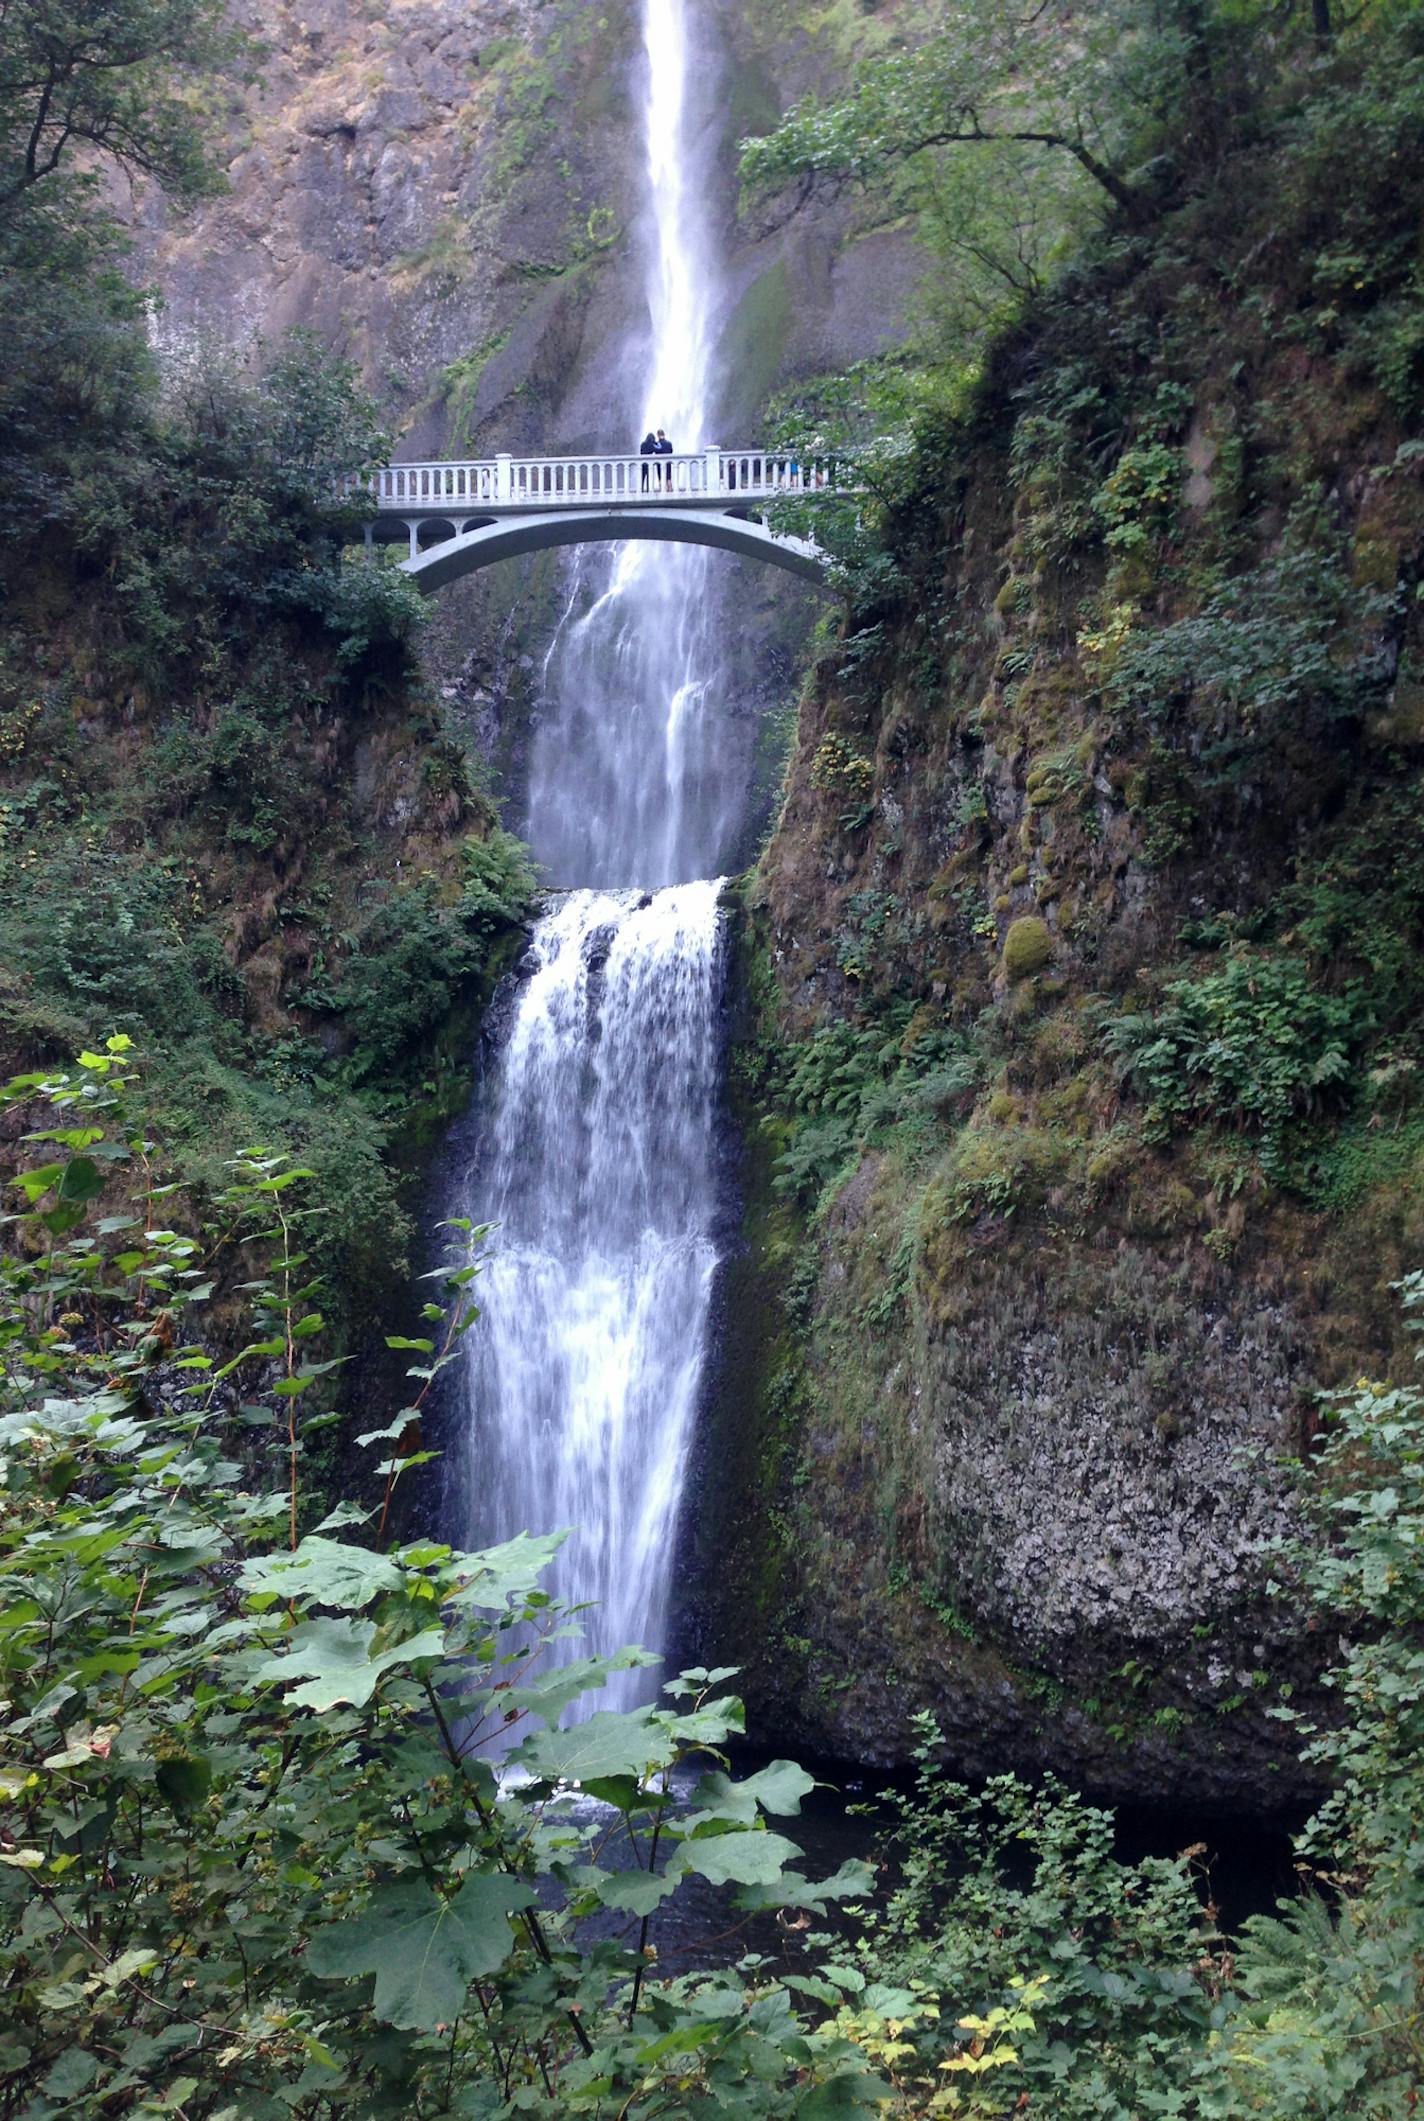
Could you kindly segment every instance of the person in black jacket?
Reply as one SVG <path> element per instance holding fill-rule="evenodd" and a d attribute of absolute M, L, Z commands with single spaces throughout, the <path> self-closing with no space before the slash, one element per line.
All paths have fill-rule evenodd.
<path fill-rule="evenodd" d="M 674 446 L 667 437 L 664 430 L 658 428 L 656 438 L 656 454 L 662 457 L 671 457 L 674 453 Z M 665 472 L 667 490 L 671 492 L 673 485 L 673 475 L 672 466 L 668 465 Z M 662 483 L 664 474 L 663 467 L 659 467 L 659 482 Z"/>
<path fill-rule="evenodd" d="M 645 460 L 642 466 L 641 485 L 643 491 L 649 490 L 649 466 L 646 460 L 657 454 L 659 447 L 657 437 L 651 429 L 645 435 L 640 445 L 639 454 Z"/>

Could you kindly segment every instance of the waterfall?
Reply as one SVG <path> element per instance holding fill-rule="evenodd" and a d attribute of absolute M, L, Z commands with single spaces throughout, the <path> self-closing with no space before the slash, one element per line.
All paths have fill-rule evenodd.
<path fill-rule="evenodd" d="M 723 647 L 713 562 L 697 548 L 632 543 L 572 564 L 567 605 L 544 666 L 544 698 L 532 750 L 526 835 L 560 896 L 537 925 L 461 1207 L 497 1227 L 481 1294 L 483 1320 L 467 1343 L 470 1416 L 458 1477 L 463 1536 L 485 1540 L 574 1526 L 553 1580 L 559 1595 L 596 1604 L 585 1625 L 593 1649 L 663 1644 L 681 1486 L 704 1366 L 716 1250 L 715 1116 L 720 959 L 716 880 L 735 840 L 747 786 L 747 750 L 718 687 Z M 705 210 L 712 188 L 710 112 L 695 104 L 692 0 L 644 0 L 639 96 L 643 130 L 646 212 L 641 245 L 650 325 L 627 355 L 630 440 L 661 425 L 677 448 L 704 445 L 718 298 L 717 261 Z M 633 1673 L 616 1682 L 614 1701 L 639 1699 L 649 1681 Z"/>
<path fill-rule="evenodd" d="M 528 834 L 554 883 L 653 888 L 717 873 L 726 865 L 743 815 L 751 758 L 751 723 L 729 715 L 717 689 L 729 621 L 715 594 L 717 562 L 702 548 L 633 542 L 575 564 L 575 588 L 544 668 L 545 708 L 533 740 Z M 712 360 L 721 296 L 719 262 L 706 208 L 715 184 L 712 114 L 695 105 L 691 0 L 644 0 L 644 46 L 637 90 L 644 121 L 646 214 L 642 245 L 650 330 L 624 357 L 630 385 L 628 447 L 661 426 L 677 448 L 696 450 L 717 437 L 706 432 L 712 401 Z"/>

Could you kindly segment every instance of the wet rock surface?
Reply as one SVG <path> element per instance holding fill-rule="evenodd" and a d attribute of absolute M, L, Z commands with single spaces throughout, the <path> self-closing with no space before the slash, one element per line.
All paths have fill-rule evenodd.
<path fill-rule="evenodd" d="M 239 346 L 301 324 L 358 362 L 369 385 L 392 410 L 407 456 L 622 445 L 611 377 L 625 341 L 642 327 L 637 241 L 636 7 L 628 0 L 599 9 L 581 0 L 413 0 L 376 12 L 349 0 L 282 1 L 265 11 L 235 0 L 234 11 L 264 46 L 257 78 L 235 88 L 225 154 L 228 194 L 175 218 L 153 197 L 137 201 L 140 266 L 163 291 L 159 335 L 175 341 L 200 332 Z M 845 210 L 764 232 L 736 226 L 733 142 L 827 73 L 828 44 L 787 21 L 718 4 L 706 10 L 704 66 L 716 70 L 728 136 L 721 156 L 732 307 L 724 322 L 722 418 L 751 435 L 774 382 L 857 359 L 893 340 L 919 270 L 912 246 L 896 231 L 857 229 Z"/>

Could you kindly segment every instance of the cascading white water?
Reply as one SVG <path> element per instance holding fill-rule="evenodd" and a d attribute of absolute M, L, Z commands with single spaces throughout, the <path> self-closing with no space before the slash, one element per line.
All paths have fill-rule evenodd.
<path fill-rule="evenodd" d="M 700 1378 L 708 1304 L 717 1259 L 709 1226 L 716 1063 L 718 884 L 692 883 L 650 895 L 572 892 L 540 923 L 531 949 L 535 960 L 503 1055 L 482 1209 L 500 1225 L 481 1291 L 488 1330 L 472 1344 L 477 1400 L 494 1413 L 495 1435 L 480 1431 L 474 1447 L 489 1483 L 488 1510 L 499 1529 L 578 1527 L 558 1567 L 558 1589 L 598 1607 L 590 1628 L 601 1647 L 662 1641 L 670 1548 Z"/>
<path fill-rule="evenodd" d="M 532 753 L 527 837 L 562 897 L 537 926 L 468 1191 L 468 1212 L 498 1225 L 482 1291 L 483 1321 L 468 1343 L 472 1422 L 461 1484 L 465 1534 L 481 1540 L 575 1526 L 553 1581 L 560 1594 L 597 1605 L 586 1626 L 594 1648 L 663 1643 L 681 1486 L 703 1369 L 716 1255 L 715 1118 L 719 937 L 716 876 L 734 839 L 746 794 L 747 754 L 730 727 L 717 681 L 722 658 L 710 560 L 694 548 L 629 544 L 573 573 L 566 613 L 545 665 L 545 704 Z M 692 0 L 644 0 L 642 98 L 648 214 L 643 240 L 651 335 L 632 358 L 645 375 L 636 431 L 663 426 L 677 447 L 703 444 L 719 280 L 704 206 L 711 193 L 709 130 L 693 102 Z M 627 1674 L 613 1698 L 635 1699 L 647 1682 Z"/>
<path fill-rule="evenodd" d="M 528 835 L 556 885 L 657 886 L 715 874 L 725 867 L 744 811 L 750 763 L 750 724 L 729 715 L 717 688 L 727 622 L 714 591 L 717 563 L 701 548 L 634 542 L 576 564 L 573 592 L 544 669 L 545 705 L 533 743 Z M 639 92 L 644 118 L 647 213 L 643 244 L 650 330 L 627 357 L 641 387 L 630 393 L 628 448 L 647 431 L 663 428 L 676 449 L 698 450 L 711 439 L 712 359 L 721 303 L 721 273 L 707 208 L 714 191 L 712 112 L 697 106 L 692 0 L 644 0 L 644 47 Z"/>

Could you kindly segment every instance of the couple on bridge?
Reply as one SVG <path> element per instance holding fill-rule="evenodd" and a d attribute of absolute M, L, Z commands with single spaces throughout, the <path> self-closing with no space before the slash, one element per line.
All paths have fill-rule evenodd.
<path fill-rule="evenodd" d="M 663 429 L 659 428 L 655 431 L 649 430 L 640 444 L 639 455 L 645 459 L 656 457 L 670 457 L 675 453 L 673 444 L 669 441 Z M 645 461 L 642 467 L 641 486 L 643 491 L 648 491 L 650 482 L 650 465 Z M 652 467 L 656 473 L 658 489 L 662 489 L 664 468 L 661 464 Z M 667 472 L 668 483 L 671 487 L 672 472 L 669 466 Z"/>

